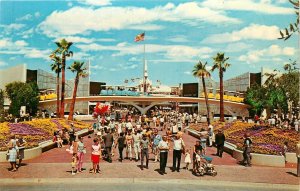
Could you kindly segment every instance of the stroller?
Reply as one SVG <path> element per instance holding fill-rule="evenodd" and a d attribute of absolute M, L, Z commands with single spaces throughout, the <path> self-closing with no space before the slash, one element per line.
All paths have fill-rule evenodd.
<path fill-rule="evenodd" d="M 216 172 L 214 165 L 210 162 L 212 162 L 212 158 L 204 155 L 202 157 L 201 155 L 201 160 L 196 162 L 196 174 L 201 175 L 199 176 L 204 176 L 205 174 L 213 176 L 216 176 L 217 174 L 217 170 Z"/>

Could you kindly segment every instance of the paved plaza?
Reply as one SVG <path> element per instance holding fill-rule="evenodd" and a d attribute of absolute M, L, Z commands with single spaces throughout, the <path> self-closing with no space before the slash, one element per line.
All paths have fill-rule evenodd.
<path fill-rule="evenodd" d="M 91 166 L 90 157 L 92 138 L 85 137 L 84 142 L 87 148 L 87 152 L 84 157 L 83 172 L 72 176 L 71 173 L 71 155 L 65 151 L 67 147 L 59 148 L 55 148 L 44 153 L 39 157 L 29 160 L 24 161 L 24 165 L 19 168 L 17 172 L 12 172 L 8 171 L 9 163 L 0 163 L 0 179 L 4 186 L 5 182 L 9 185 L 17 183 L 21 184 L 48 183 L 65 180 L 65 183 L 76 181 L 84 183 L 91 181 L 101 180 L 104 183 L 125 183 L 130 191 L 131 187 L 127 182 L 137 183 L 143 180 L 145 184 L 149 185 L 148 181 L 163 184 L 169 181 L 185 184 L 198 183 L 204 184 L 208 182 L 231 183 L 238 183 L 243 186 L 248 185 L 249 187 L 253 183 L 264 183 L 262 185 L 277 184 L 289 185 L 293 187 L 285 186 L 293 191 L 299 184 L 299 179 L 296 175 L 296 164 L 287 164 L 285 168 L 258 166 L 246 167 L 238 165 L 236 160 L 226 153 L 224 153 L 222 158 L 215 156 L 216 148 L 212 147 L 207 147 L 207 155 L 213 157 L 213 164 L 215 164 L 218 175 L 214 177 L 206 175 L 202 177 L 194 176 L 190 170 L 185 170 L 183 160 L 182 160 L 180 172 L 171 172 L 172 160 L 172 152 L 169 152 L 167 168 L 167 175 L 162 175 L 158 174 L 159 162 L 155 163 L 153 160 L 154 156 L 150 153 L 150 160 L 149 169 L 140 170 L 140 161 L 137 162 L 128 160 L 124 160 L 122 163 L 118 161 L 118 154 L 116 150 L 112 164 L 102 160 L 100 163 L 101 174 L 88 173 Z M 183 139 L 188 148 L 192 148 L 195 143 L 196 139 L 190 135 L 184 134 Z M 165 132 L 159 132 L 163 134 Z"/>

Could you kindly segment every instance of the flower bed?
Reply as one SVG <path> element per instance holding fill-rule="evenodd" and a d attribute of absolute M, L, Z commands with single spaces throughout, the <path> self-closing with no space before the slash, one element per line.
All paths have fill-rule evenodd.
<path fill-rule="evenodd" d="M 222 129 L 226 137 L 226 141 L 237 145 L 238 149 L 242 150 L 244 138 L 244 133 L 248 133 L 253 142 L 252 152 L 256 153 L 265 154 L 270 154 L 277 155 L 281 153 L 285 141 L 289 142 L 288 143 L 288 152 L 295 152 L 296 148 L 296 144 L 298 143 L 299 139 L 299 135 L 296 131 L 292 130 L 285 130 L 279 129 L 275 127 L 264 126 L 247 123 L 239 122 L 235 122 L 231 123 L 213 123 L 215 134 L 218 129 Z M 203 127 L 197 127 L 197 124 L 190 127 L 196 130 Z"/>
<path fill-rule="evenodd" d="M 8 149 L 5 145 L 9 140 L 9 135 L 13 133 L 13 134 L 17 135 L 22 135 L 27 142 L 25 148 L 32 148 L 38 146 L 39 143 L 48 140 L 52 140 L 53 135 L 55 131 L 65 128 L 70 130 L 70 124 L 73 123 L 76 131 L 83 129 L 89 128 L 91 124 L 87 123 L 78 121 L 70 121 L 62 119 L 35 119 L 37 120 L 23 122 L 19 123 L 0 123 L 0 151 L 4 151 Z"/>

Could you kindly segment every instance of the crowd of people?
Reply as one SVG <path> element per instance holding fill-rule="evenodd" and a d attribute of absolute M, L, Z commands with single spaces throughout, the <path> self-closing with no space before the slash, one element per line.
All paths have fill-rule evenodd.
<path fill-rule="evenodd" d="M 103 116 L 98 118 L 96 123 L 93 124 L 93 134 L 89 137 L 93 139 L 93 143 L 91 147 L 91 160 L 92 164 L 90 170 L 91 173 L 100 173 L 100 160 L 105 160 L 111 163 L 113 162 L 112 157 L 118 153 L 118 161 L 121 162 L 125 160 L 140 162 L 140 170 L 148 169 L 149 167 L 150 153 L 153 157 L 153 162 L 160 162 L 159 174 L 166 174 L 166 169 L 169 153 L 172 152 L 173 159 L 172 172 L 180 172 L 182 157 L 183 155 L 186 169 L 189 170 L 189 164 L 193 163 L 193 172 L 196 171 L 194 162 L 199 161 L 198 158 L 202 158 L 206 153 L 206 142 L 207 138 L 212 136 L 213 128 L 206 129 L 203 135 L 203 141 L 196 141 L 194 148 L 187 148 L 183 139 L 183 128 L 193 121 L 194 117 L 186 113 L 179 113 L 174 111 L 166 112 L 158 111 L 153 113 L 151 119 L 146 115 L 131 115 L 130 112 L 124 115 L 115 113 L 111 115 Z M 82 138 L 78 138 L 74 133 L 75 137 L 72 141 L 70 138 L 71 147 L 67 150 L 72 153 L 72 173 L 78 172 L 82 172 L 82 156 L 86 153 L 86 149 L 84 145 L 78 146 L 78 144 Z M 209 145 L 212 146 L 212 139 Z"/>
<path fill-rule="evenodd" d="M 275 114 L 268 118 L 263 117 L 260 117 L 257 115 L 254 116 L 254 121 L 257 125 L 258 124 L 268 125 L 272 127 L 276 127 L 282 129 L 292 129 L 296 131 L 296 132 L 300 132 L 299 126 L 300 122 L 300 120 L 296 115 L 290 116 L 286 115 L 282 115 L 280 116 L 276 114 Z"/>
<path fill-rule="evenodd" d="M 182 156 L 184 156 L 185 169 L 189 170 L 189 165 L 192 164 L 192 171 L 196 172 L 197 165 L 206 154 L 207 156 L 206 147 L 216 146 L 217 150 L 215 156 L 222 158 L 224 150 L 224 146 L 226 138 L 222 130 L 214 131 L 212 124 L 201 129 L 199 133 L 199 138 L 193 147 L 188 148 L 183 139 L 183 130 L 191 123 L 197 123 L 201 121 L 201 116 L 196 114 L 182 113 L 170 110 L 172 111 L 155 111 L 149 115 L 139 115 L 129 111 L 124 112 L 114 111 L 107 115 L 99 116 L 91 128 L 92 133 L 88 137 L 94 140 L 91 149 L 91 160 L 92 164 L 90 170 L 91 173 L 100 173 L 100 160 L 105 160 L 111 163 L 114 155 L 118 154 L 118 161 L 129 160 L 140 161 L 140 170 L 149 169 L 149 160 L 152 156 L 153 162 L 160 162 L 159 174 L 165 174 L 169 153 L 172 152 L 173 159 L 172 170 L 179 172 L 181 163 Z M 87 148 L 84 144 L 83 137 L 77 137 L 74 126 L 71 122 L 71 128 L 59 130 L 54 133 L 53 140 L 59 148 L 69 145 L 67 150 L 72 156 L 72 174 L 82 172 L 83 158 L 87 152 Z M 7 158 L 11 165 L 11 171 L 17 171 L 24 157 L 24 150 L 26 142 L 21 136 L 17 137 L 12 135 L 7 145 L 8 149 Z M 251 166 L 251 151 L 252 141 L 248 133 L 244 135 L 243 159 L 240 163 L 246 166 Z M 285 143 L 282 154 L 285 155 L 288 143 Z M 298 125 L 296 120 L 293 120 L 296 130 Z M 254 117 L 255 123 L 261 122 Z M 273 119 L 269 124 L 273 126 Z"/>

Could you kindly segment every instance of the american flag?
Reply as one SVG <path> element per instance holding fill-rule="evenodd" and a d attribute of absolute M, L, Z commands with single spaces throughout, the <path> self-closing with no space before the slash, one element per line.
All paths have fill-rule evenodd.
<path fill-rule="evenodd" d="M 145 37 L 145 32 L 142 33 L 136 36 L 134 41 L 136 42 L 143 41 L 144 41 Z"/>

